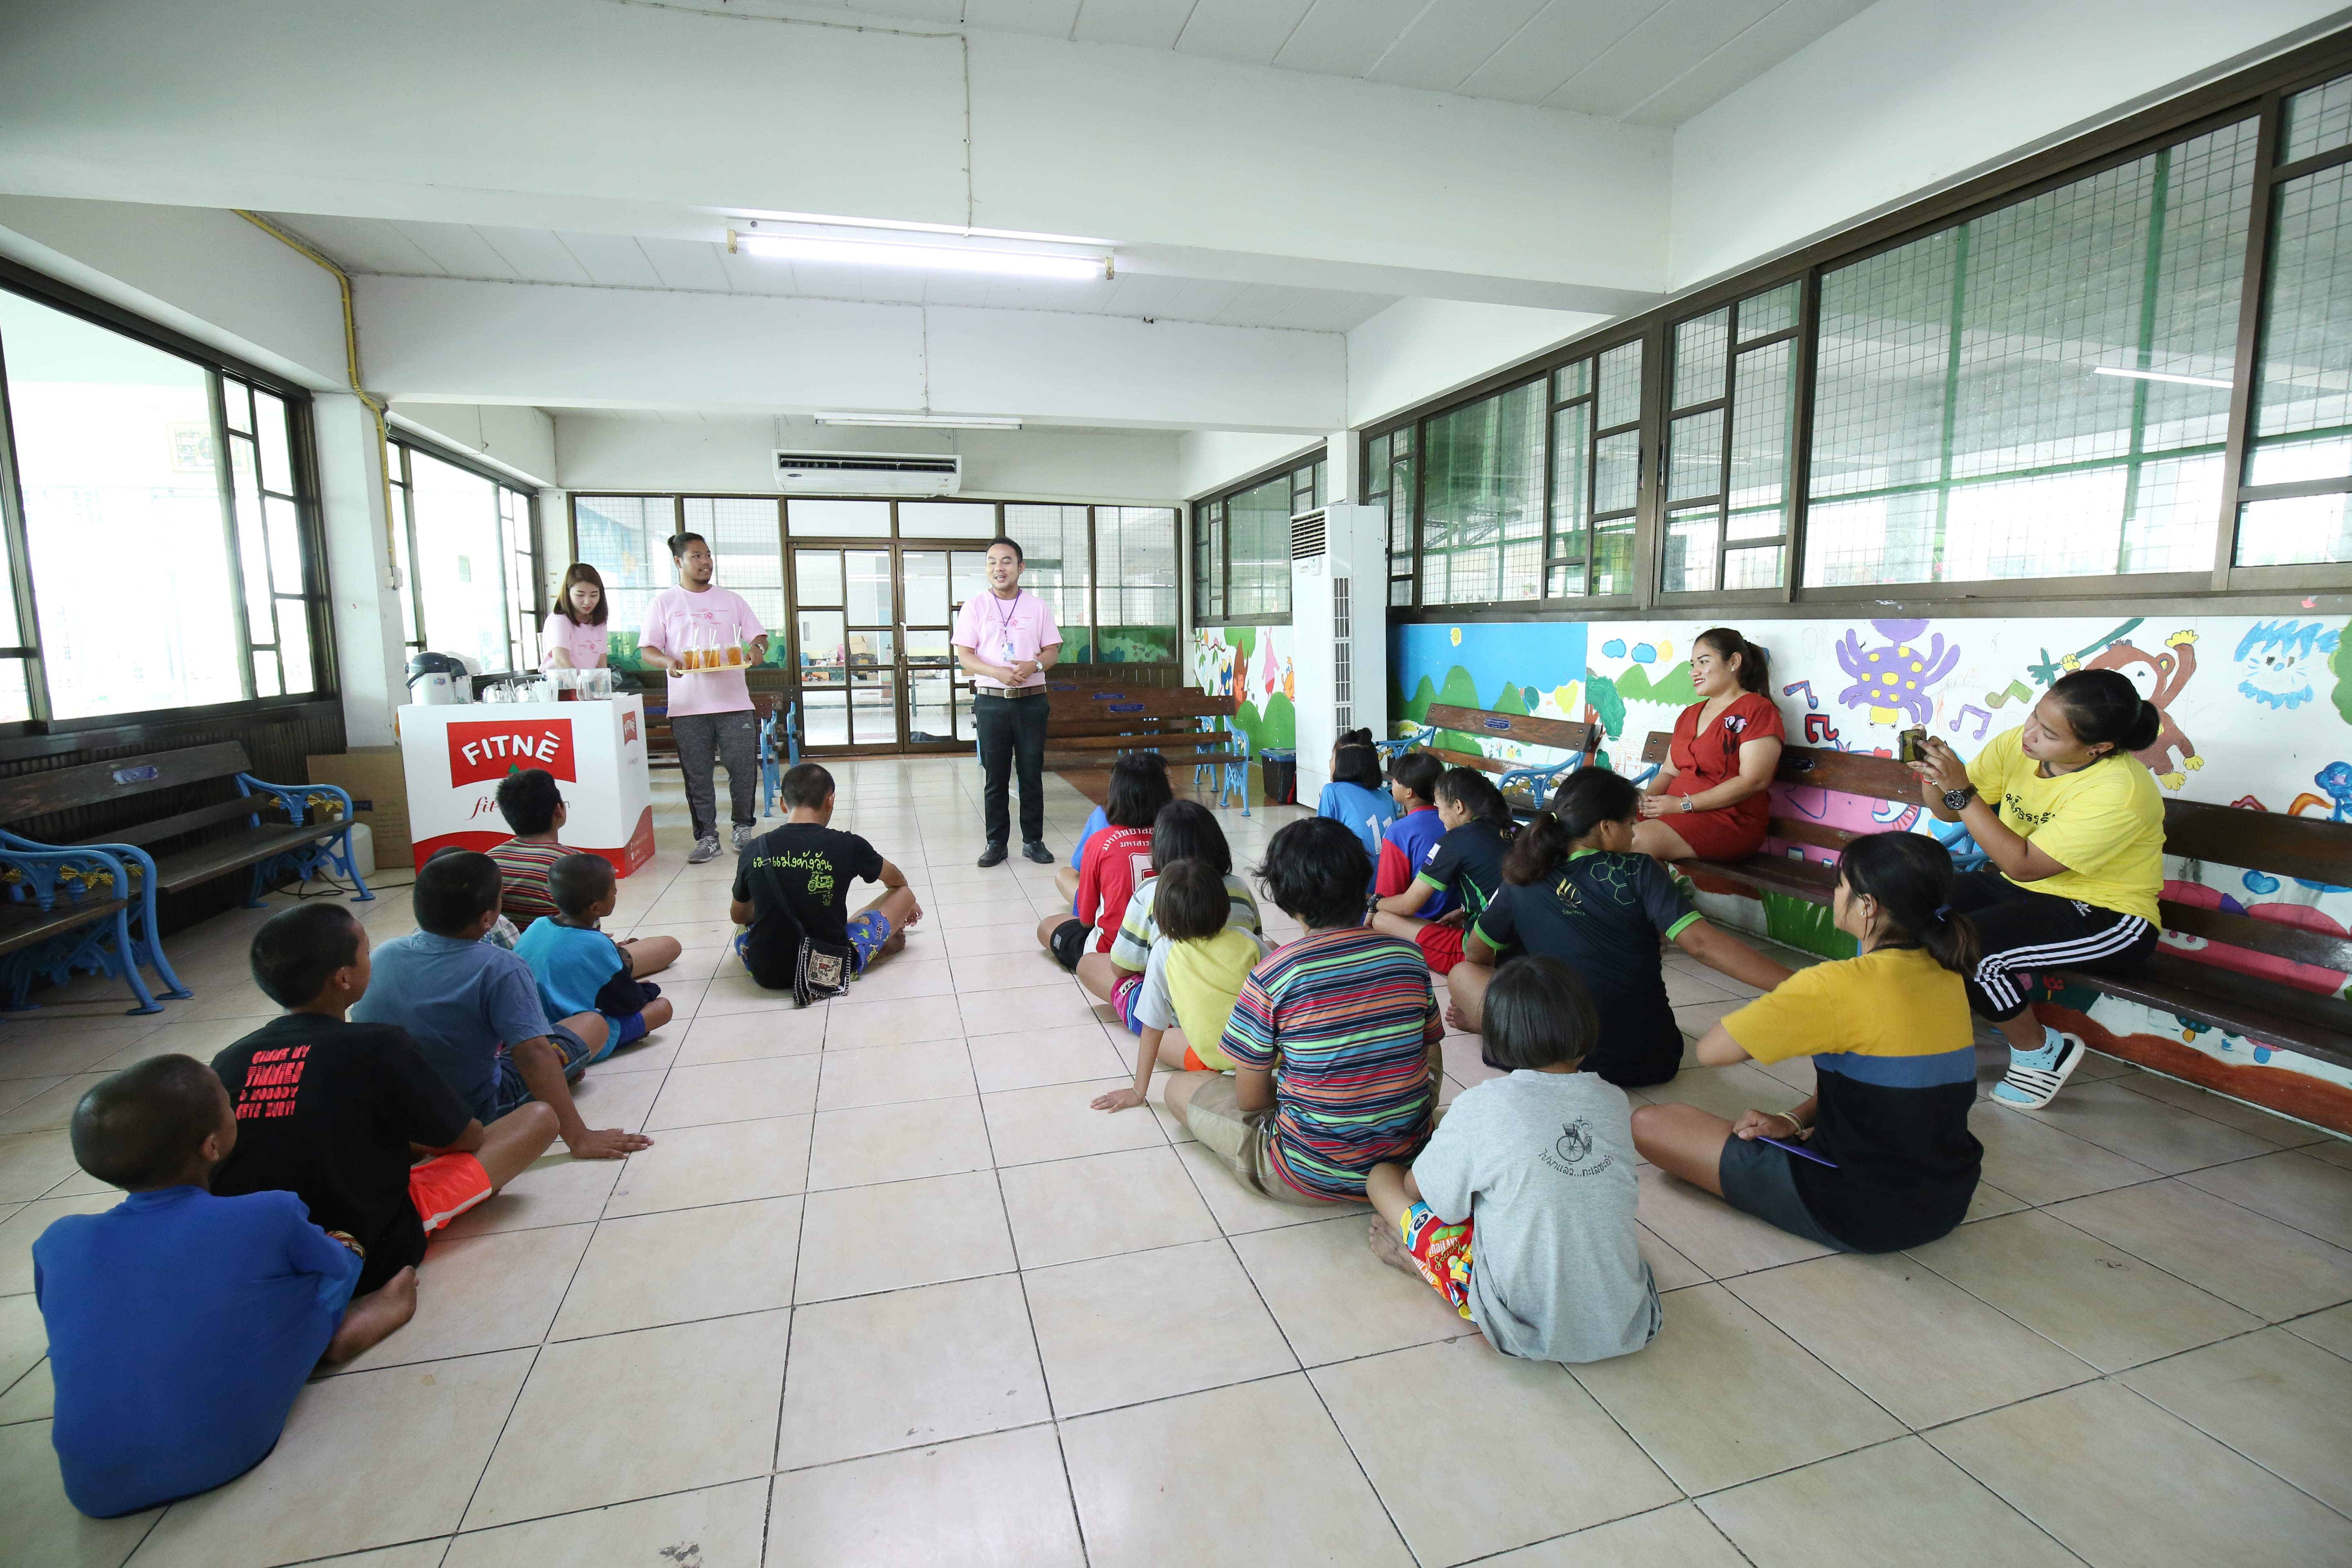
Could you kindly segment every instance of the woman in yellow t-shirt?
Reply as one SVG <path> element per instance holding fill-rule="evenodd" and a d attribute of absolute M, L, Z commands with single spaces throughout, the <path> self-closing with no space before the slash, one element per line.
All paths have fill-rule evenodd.
<path fill-rule="evenodd" d="M 2158 943 L 2164 826 L 2161 793 L 2148 769 L 2130 754 L 2154 742 L 2162 717 L 2118 671 L 2084 669 L 2058 679 L 2019 729 L 1996 736 L 1966 765 L 1941 740 L 1930 736 L 1919 773 L 1925 806 L 1941 821 L 1963 823 L 1991 864 L 1955 880 L 1951 908 L 1972 916 L 1982 950 L 1967 980 L 1970 1006 L 1997 1023 L 2011 1046 L 2011 1064 L 1990 1098 L 2014 1109 L 2038 1109 L 2049 1102 L 2084 1056 L 2084 1041 L 2037 1022 L 2019 974 L 2063 967 L 2107 973 L 2126 972 L 2144 962 Z"/>

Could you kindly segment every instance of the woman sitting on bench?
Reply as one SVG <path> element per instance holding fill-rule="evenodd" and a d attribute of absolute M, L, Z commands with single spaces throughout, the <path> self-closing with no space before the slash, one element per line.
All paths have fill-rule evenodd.
<path fill-rule="evenodd" d="M 2154 743 L 2162 714 L 2117 670 L 2081 670 L 2057 679 L 2021 728 L 1995 736 L 1965 765 L 1940 738 L 1928 737 L 1920 764 L 1924 804 L 1940 821 L 1963 823 L 1991 866 L 1958 878 L 1949 901 L 1974 920 L 1984 951 L 1969 978 L 1969 1000 L 1975 1012 L 1996 1022 L 2011 1046 L 2011 1067 L 1990 1098 L 2013 1109 L 2038 1109 L 2049 1103 L 2085 1055 L 2082 1039 L 2040 1024 L 2031 1011 L 2025 973 L 2060 966 L 2106 973 L 2126 973 L 2148 958 L 2159 942 L 2164 816 L 2161 790 L 2148 769 L 2129 753 Z"/>
<path fill-rule="evenodd" d="M 1948 853 L 1929 836 L 1895 832 L 1857 837 L 1842 855 L 1832 906 L 1836 927 L 1856 938 L 1860 955 L 1801 970 L 1772 992 L 1727 1015 L 1697 1043 L 1697 1060 L 1710 1066 L 1812 1057 L 1817 1094 L 1788 1111 L 1745 1110 L 1735 1123 L 1688 1104 L 1641 1105 L 1632 1113 L 1638 1152 L 1663 1169 L 1790 1233 L 1843 1252 L 1887 1252 L 1923 1245 L 1948 1234 L 1964 1218 L 1980 1173 L 1982 1150 L 1967 1125 L 1976 1089 L 1973 1031 L 1963 975 L 1974 963 L 1976 934 L 1967 917 L 1950 911 L 1954 877 Z"/>
<path fill-rule="evenodd" d="M 1449 973 L 1449 1024 L 1471 1033 L 1482 1032 L 1483 999 L 1502 954 L 1517 952 L 1561 960 L 1581 979 L 1599 1019 L 1600 1037 L 1582 1068 L 1622 1088 L 1640 1088 L 1672 1080 L 1682 1062 L 1684 1041 L 1665 988 L 1660 938 L 1735 980 L 1769 992 L 1790 977 L 1790 971 L 1707 922 L 1661 862 L 1633 851 L 1641 794 L 1630 781 L 1603 768 L 1583 768 L 1570 776 L 1546 810 L 1517 834 L 1503 863 L 1504 887 L 1463 942 L 1463 960 Z"/>
<path fill-rule="evenodd" d="M 1685 709 L 1676 721 L 1668 758 L 1646 784 L 1633 848 L 1660 859 L 1738 860 L 1758 852 L 1767 833 L 1770 786 L 1786 735 L 1780 716 L 1768 694 L 1769 670 L 1767 653 L 1732 628 L 1717 627 L 1700 634 L 1691 649 L 1690 678 L 1701 701 Z"/>

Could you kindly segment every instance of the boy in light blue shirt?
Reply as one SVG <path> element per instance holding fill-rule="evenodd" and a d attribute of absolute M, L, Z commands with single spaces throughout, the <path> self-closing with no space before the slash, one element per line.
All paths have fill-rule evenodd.
<path fill-rule="evenodd" d="M 607 1025 L 605 1044 L 591 1059 L 591 1066 L 671 1021 L 673 1007 L 653 983 L 635 980 L 628 956 L 600 928 L 601 920 L 612 914 L 617 902 L 617 879 L 610 863 L 599 855 L 583 854 L 560 860 L 549 872 L 550 891 L 559 913 L 537 921 L 520 939 L 514 952 L 530 969 L 543 1011 L 551 1017 L 567 1017 L 592 1010 L 602 1015 Z"/>

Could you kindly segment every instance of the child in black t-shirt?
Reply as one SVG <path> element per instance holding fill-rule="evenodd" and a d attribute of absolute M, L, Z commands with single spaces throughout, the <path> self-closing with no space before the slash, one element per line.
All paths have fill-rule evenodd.
<path fill-rule="evenodd" d="M 541 1153 L 556 1137 L 557 1115 L 546 1105 L 530 1101 L 486 1129 L 399 1026 L 346 1022 L 346 1013 L 367 990 L 372 969 L 367 934 L 340 904 L 311 901 L 277 914 L 258 929 L 249 950 L 256 984 L 287 1013 L 223 1050 L 212 1064 L 234 1104 L 237 1135 L 234 1148 L 212 1178 L 213 1192 L 225 1195 L 271 1190 L 294 1192 L 321 1227 L 352 1236 L 366 1262 L 355 1289 L 362 1296 L 424 1258 L 427 1236 L 495 1194 Z M 432 1152 L 419 1162 L 412 1145 Z"/>
<path fill-rule="evenodd" d="M 1462 961 L 1464 935 L 1503 887 L 1502 866 L 1515 825 L 1510 809 L 1498 789 L 1480 771 L 1459 765 L 1442 774 L 1435 786 L 1436 810 L 1446 830 L 1429 850 L 1411 886 L 1377 902 L 1371 922 L 1376 929 L 1416 942 L 1433 973 L 1444 975 Z M 1451 907 L 1434 920 L 1423 920 L 1410 912 L 1427 904 L 1433 891 L 1454 893 Z"/>
<path fill-rule="evenodd" d="M 742 850 L 731 895 L 730 918 L 749 929 L 737 937 L 737 949 L 754 982 L 769 989 L 793 987 L 802 938 L 851 949 L 859 973 L 875 960 L 904 949 L 907 928 L 919 920 L 922 912 L 902 872 L 859 836 L 829 828 L 836 797 L 832 775 L 819 763 L 805 762 L 786 770 L 780 785 L 787 814 L 785 824 L 753 840 Z M 846 882 L 880 880 L 885 892 L 853 915 L 847 913 Z"/>

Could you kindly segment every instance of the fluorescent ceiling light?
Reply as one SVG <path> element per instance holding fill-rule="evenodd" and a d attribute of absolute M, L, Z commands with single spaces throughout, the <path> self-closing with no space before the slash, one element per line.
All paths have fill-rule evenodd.
<path fill-rule="evenodd" d="M 1021 430 L 1023 422 L 1017 417 L 914 414 L 819 412 L 811 416 L 816 424 L 823 426 L 1002 430 Z"/>
<path fill-rule="evenodd" d="M 779 228 L 849 228 L 949 236 L 967 239 L 977 237 L 1026 241 L 1108 251 L 1113 243 L 1108 239 L 1023 231 L 850 216 L 777 212 L 738 215 L 730 221 L 748 232 L 772 232 Z"/>
<path fill-rule="evenodd" d="M 2093 374 L 2125 378 L 2180 384 L 2231 390 L 2234 384 L 2229 380 L 2116 367 L 2100 366 L 2094 368 Z"/>
<path fill-rule="evenodd" d="M 1102 281 L 1113 276 L 1112 258 L 1103 254 L 1086 255 L 969 245 L 950 238 L 929 240 L 885 240 L 835 235 L 730 232 L 729 247 L 756 255 L 844 265 L 877 266 L 1029 277 L 1076 281 Z"/>

